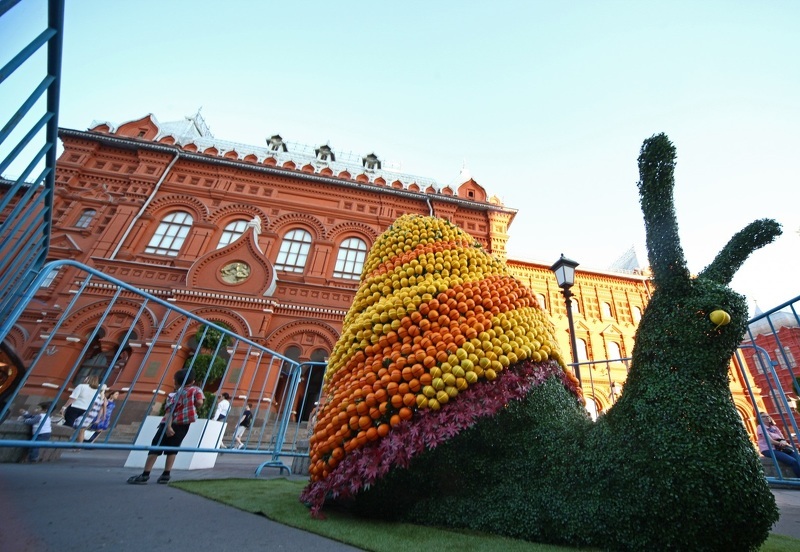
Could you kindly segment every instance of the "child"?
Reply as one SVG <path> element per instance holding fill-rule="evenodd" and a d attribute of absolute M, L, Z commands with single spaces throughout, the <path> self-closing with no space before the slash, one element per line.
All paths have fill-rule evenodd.
<path fill-rule="evenodd" d="M 95 420 L 90 427 L 94 432 L 88 440 L 88 442 L 94 442 L 99 435 L 110 426 L 112 414 L 115 407 L 115 402 L 119 396 L 119 391 L 107 390 L 105 397 L 105 418 Z"/>
<path fill-rule="evenodd" d="M 183 369 L 176 373 L 174 379 L 177 390 L 169 394 L 165 405 L 166 413 L 158 427 L 152 442 L 152 446 L 180 447 L 189 429 L 190 424 L 197 420 L 197 411 L 202 405 L 204 401 L 204 395 L 201 389 L 195 385 L 195 376 L 191 370 Z M 131 477 L 126 481 L 130 484 L 147 484 L 151 470 L 157 459 L 164 451 L 149 451 L 144 470 L 140 475 Z M 165 470 L 156 482 L 162 484 L 167 484 L 170 479 L 170 473 L 178 451 L 166 451 Z"/>
<path fill-rule="evenodd" d="M 50 407 L 51 402 L 43 402 L 34 407 L 32 413 L 24 410 L 20 410 L 23 417 L 23 423 L 32 426 L 33 435 L 31 440 L 38 441 L 50 441 L 52 430 L 50 416 L 46 414 Z M 30 447 L 28 455 L 28 461 L 32 463 L 40 462 L 39 455 L 40 448 Z"/>
<path fill-rule="evenodd" d="M 97 391 L 94 400 L 89 409 L 75 419 L 72 426 L 77 429 L 76 438 L 76 443 L 84 443 L 86 432 L 92 424 L 99 420 L 105 419 L 106 413 L 106 394 L 107 386 L 103 383 Z"/>

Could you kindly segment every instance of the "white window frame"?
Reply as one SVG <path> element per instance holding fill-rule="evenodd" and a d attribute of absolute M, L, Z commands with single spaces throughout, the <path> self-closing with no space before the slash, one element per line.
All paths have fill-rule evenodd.
<path fill-rule="evenodd" d="M 190 213 L 183 211 L 175 211 L 165 216 L 160 223 L 156 231 L 145 249 L 145 253 L 170 256 L 177 256 L 187 237 L 193 223 L 193 218 Z"/>
<path fill-rule="evenodd" d="M 346 239 L 340 244 L 334 269 L 333 277 L 354 280 L 360 279 L 368 249 L 365 241 L 357 237 L 352 237 Z"/>
<path fill-rule="evenodd" d="M 245 233 L 247 227 L 248 221 L 243 219 L 237 219 L 227 224 L 224 229 L 216 249 L 222 248 L 235 241 Z"/>
<path fill-rule="evenodd" d="M 305 271 L 305 267 L 312 242 L 312 236 L 307 230 L 300 228 L 296 228 L 291 230 L 284 235 L 276 261 L 275 266 L 276 270 L 287 272 L 301 273 Z"/>
<path fill-rule="evenodd" d="M 576 338 L 575 345 L 576 343 L 576 354 L 577 358 L 576 362 L 581 362 L 588 361 L 588 344 L 584 339 L 580 338 Z"/>
<path fill-rule="evenodd" d="M 53 283 L 57 277 L 60 271 L 60 267 L 58 268 L 54 268 L 50 270 L 43 280 L 39 287 L 43 289 L 51 287 Z"/>
<path fill-rule="evenodd" d="M 92 222 L 97 214 L 97 211 L 94 209 L 84 209 L 81 214 L 79 218 L 74 225 L 76 228 L 80 228 L 84 229 L 89 227 Z"/>
<path fill-rule="evenodd" d="M 796 368 L 796 362 L 793 354 L 788 346 L 783 346 L 783 355 L 780 348 L 775 348 L 774 352 L 780 368 L 785 370 L 789 367 Z M 788 360 L 788 366 L 786 365 Z"/>

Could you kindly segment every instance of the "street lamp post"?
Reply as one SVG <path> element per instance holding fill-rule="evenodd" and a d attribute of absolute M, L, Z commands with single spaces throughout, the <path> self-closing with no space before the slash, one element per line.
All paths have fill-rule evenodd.
<path fill-rule="evenodd" d="M 577 345 L 574 327 L 571 298 L 573 295 L 570 288 L 574 285 L 575 275 L 575 269 L 580 263 L 567 258 L 562 254 L 558 261 L 551 266 L 551 270 L 554 272 L 558 285 L 561 289 L 566 303 L 566 308 L 569 327 L 571 351 L 574 373 L 580 384 L 580 370 L 578 365 L 577 350 Z"/>

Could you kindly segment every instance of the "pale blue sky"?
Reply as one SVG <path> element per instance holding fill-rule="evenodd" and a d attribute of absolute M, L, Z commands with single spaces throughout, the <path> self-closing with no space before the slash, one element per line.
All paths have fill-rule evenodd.
<path fill-rule="evenodd" d="M 665 131 L 677 146 L 676 206 L 688 267 L 696 273 L 709 263 L 731 235 L 755 218 L 772 217 L 784 224 L 785 236 L 752 257 L 735 278 L 733 287 L 766 309 L 800 294 L 800 216 L 798 212 L 800 100 L 800 3 L 792 1 L 751 2 L 735 1 L 539 1 L 449 2 L 432 0 L 396 2 L 237 1 L 67 0 L 60 125 L 85 130 L 94 119 L 121 123 L 153 112 L 160 121 L 177 120 L 199 108 L 217 138 L 261 146 L 266 137 L 278 132 L 287 140 L 363 154 L 375 151 L 382 159 L 402 164 L 403 172 L 434 178 L 441 185 L 453 183 L 464 161 L 476 181 L 519 212 L 511 228 L 510 256 L 551 263 L 562 253 L 591 268 L 605 268 L 632 245 L 644 252 L 644 228 L 638 204 L 636 157 L 644 138 Z"/>

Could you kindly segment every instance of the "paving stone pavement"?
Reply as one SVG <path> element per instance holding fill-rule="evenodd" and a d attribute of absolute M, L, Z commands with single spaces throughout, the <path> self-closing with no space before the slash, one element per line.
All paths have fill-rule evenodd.
<path fill-rule="evenodd" d="M 141 471 L 124 467 L 127 452 L 84 450 L 80 452 L 64 452 L 58 462 L 37 464 L 0 464 L 0 511 L 4 512 L 0 526 L 0 550 L 19 552 L 85 552 L 89 550 L 139 551 L 144 550 L 168 550 L 172 552 L 213 550 L 341 552 L 359 549 L 300 530 L 155 482 L 160 472 L 156 471 L 148 486 L 126 485 L 125 480 Z M 213 469 L 172 471 L 172 481 L 254 477 L 256 466 L 270 458 L 264 456 L 221 454 Z M 800 539 L 800 489 L 773 489 L 782 516 L 772 531 Z M 264 468 L 260 478 L 281 477 L 277 468 Z M 306 476 L 289 476 L 304 481 Z"/>
<path fill-rule="evenodd" d="M 345 552 L 359 549 L 300 530 L 281 525 L 264 517 L 239 510 L 169 486 L 155 484 L 160 471 L 154 471 L 149 484 L 145 486 L 127 484 L 125 479 L 142 471 L 124 467 L 128 452 L 84 450 L 80 452 L 64 452 L 58 462 L 34 464 L 0 464 L 0 510 L 3 514 L 0 524 L 0 550 L 11 552 L 84 552 L 100 550 L 131 552 L 168 550 L 172 552 L 217 550 L 242 552 L 255 551 L 274 551 Z M 261 456 L 222 454 L 213 469 L 172 471 L 172 480 L 235 478 L 254 477 L 255 468 L 270 457 Z M 264 468 L 260 478 L 281 476 L 277 468 Z"/>

